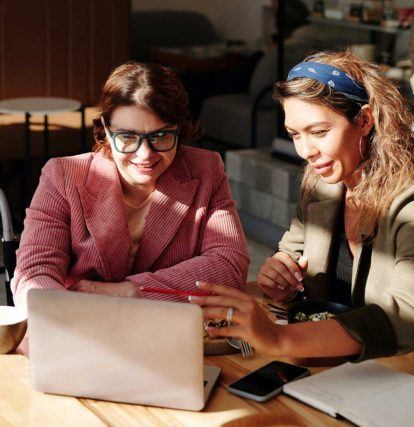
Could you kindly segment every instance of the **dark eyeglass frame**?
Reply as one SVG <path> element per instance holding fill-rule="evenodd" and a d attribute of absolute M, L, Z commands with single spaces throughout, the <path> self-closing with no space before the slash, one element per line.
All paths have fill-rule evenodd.
<path fill-rule="evenodd" d="M 108 125 L 104 125 L 108 132 L 114 144 L 116 151 L 122 154 L 129 154 L 138 151 L 144 139 L 146 139 L 151 150 L 157 152 L 167 152 L 173 150 L 176 145 L 178 141 L 179 132 L 179 128 L 175 129 L 160 129 L 147 133 L 139 133 L 132 131 L 112 131 Z M 118 149 L 115 139 L 119 135 L 133 135 L 138 137 L 137 149 L 130 151 L 122 151 Z M 174 135 L 174 140 L 173 144 L 171 148 L 159 150 L 153 145 L 156 144 L 150 140 L 155 135 L 160 133 L 169 134 Z"/>

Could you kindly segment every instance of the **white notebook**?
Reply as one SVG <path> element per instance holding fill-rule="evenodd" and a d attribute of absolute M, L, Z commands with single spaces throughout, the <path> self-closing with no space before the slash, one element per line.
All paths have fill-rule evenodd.
<path fill-rule="evenodd" d="M 414 376 L 391 369 L 374 361 L 367 361 L 357 364 L 348 363 L 285 385 L 282 390 L 287 394 L 335 417 L 339 415 L 360 426 L 379 427 L 405 427 L 414 424 Z"/>

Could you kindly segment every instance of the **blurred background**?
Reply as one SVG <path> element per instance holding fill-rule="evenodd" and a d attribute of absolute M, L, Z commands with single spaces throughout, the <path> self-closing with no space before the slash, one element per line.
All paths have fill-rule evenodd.
<path fill-rule="evenodd" d="M 37 185 L 41 169 L 48 158 L 89 151 L 93 145 L 91 122 L 98 112 L 96 107 L 102 85 L 112 69 L 126 60 L 158 62 L 171 67 L 179 73 L 190 95 L 190 107 L 194 117 L 202 122 L 203 136 L 195 145 L 219 151 L 223 157 L 253 258 L 252 279 L 260 264 L 275 246 L 295 211 L 302 165 L 286 139 L 281 124 L 284 118 L 272 98 L 272 86 L 276 80 L 284 78 L 288 69 L 313 50 L 351 48 L 355 54 L 380 63 L 384 70 L 398 85 L 409 103 L 414 103 L 409 81 L 412 72 L 410 53 L 410 30 L 414 9 L 413 0 L 285 0 L 35 0 L 0 0 L 0 184 L 9 202 L 15 233 L 22 231 L 24 212 Z"/>

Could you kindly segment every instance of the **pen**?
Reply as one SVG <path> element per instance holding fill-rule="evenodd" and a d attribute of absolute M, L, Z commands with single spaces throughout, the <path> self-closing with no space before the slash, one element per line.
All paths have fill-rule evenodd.
<path fill-rule="evenodd" d="M 153 293 L 166 294 L 184 296 L 208 296 L 209 294 L 199 291 L 186 291 L 171 289 L 165 289 L 147 286 L 142 286 L 138 289 L 143 292 Z"/>

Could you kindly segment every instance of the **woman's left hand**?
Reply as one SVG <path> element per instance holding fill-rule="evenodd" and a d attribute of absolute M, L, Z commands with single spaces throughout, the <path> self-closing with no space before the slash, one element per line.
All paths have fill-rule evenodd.
<path fill-rule="evenodd" d="M 78 291 L 79 292 L 92 293 L 113 296 L 134 297 L 138 297 L 138 293 L 137 288 L 133 283 L 129 281 L 119 282 L 120 283 L 103 282 L 88 280 L 81 280 L 71 287 L 70 290 Z"/>
<path fill-rule="evenodd" d="M 217 328 L 211 327 L 208 328 L 209 336 L 214 337 L 220 336 L 227 337 L 235 337 L 243 339 L 253 346 L 255 349 L 264 354 L 273 355 L 277 354 L 278 325 L 276 325 L 270 320 L 254 298 L 245 293 L 227 286 L 198 282 L 198 286 L 201 290 L 216 295 L 208 296 L 194 296 L 190 297 L 190 302 L 202 306 L 204 319 L 226 319 L 227 317 L 229 308 L 233 308 L 234 312 L 232 317 L 230 326 Z"/>

